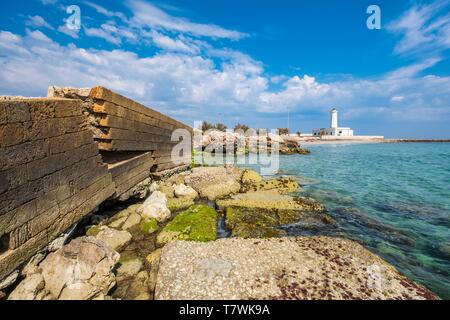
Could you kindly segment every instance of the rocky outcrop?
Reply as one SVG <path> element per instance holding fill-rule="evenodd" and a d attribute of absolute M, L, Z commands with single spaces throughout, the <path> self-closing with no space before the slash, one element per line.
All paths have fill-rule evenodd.
<path fill-rule="evenodd" d="M 36 273 L 28 275 L 16 288 L 9 297 L 10 300 L 41 300 L 45 299 L 54 300 L 77 300 L 104 299 L 116 283 L 115 277 L 113 269 L 120 257 L 118 253 L 111 249 L 111 247 L 98 239 L 91 237 L 82 237 L 74 240 L 59 250 L 49 255 L 40 263 Z"/>
<path fill-rule="evenodd" d="M 197 139 L 194 142 L 194 148 L 209 153 L 229 153 L 240 154 L 266 152 L 270 153 L 276 151 L 282 154 L 309 154 L 309 151 L 300 147 L 300 138 L 291 136 L 281 136 L 273 133 L 257 135 L 256 132 L 247 132 L 246 134 L 235 132 L 224 132 L 216 130 L 211 130 L 202 134 L 201 139 Z"/>
<path fill-rule="evenodd" d="M 174 218 L 160 233 L 157 237 L 157 245 L 162 246 L 176 240 L 198 241 L 205 242 L 215 240 L 217 235 L 217 221 L 218 215 L 216 211 L 209 206 L 201 205 L 194 205 Z"/>
<path fill-rule="evenodd" d="M 246 300 L 275 299 L 388 299 L 438 299 L 435 295 L 423 287 L 407 279 L 393 267 L 355 242 L 346 239 L 322 237 L 288 238 L 258 240 L 252 239 L 223 239 L 207 243 L 201 243 L 178 241 L 167 245 L 163 250 L 159 270 L 155 295 L 155 299 L 182 299 L 231 300 L 242 299 Z"/>
<path fill-rule="evenodd" d="M 186 184 L 196 190 L 202 198 L 206 198 L 212 200 L 231 194 L 239 192 L 241 187 L 240 183 L 242 175 L 242 171 L 239 169 L 232 166 L 227 166 L 225 167 L 204 167 L 194 168 L 192 174 L 191 174 L 185 178 Z"/>

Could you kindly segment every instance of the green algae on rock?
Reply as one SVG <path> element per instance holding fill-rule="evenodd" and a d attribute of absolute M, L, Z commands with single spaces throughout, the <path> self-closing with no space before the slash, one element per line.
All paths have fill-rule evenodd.
<path fill-rule="evenodd" d="M 325 213 L 321 212 L 316 212 L 304 211 L 296 209 L 267 209 L 247 207 L 228 207 L 226 213 L 226 225 L 231 231 L 233 237 L 250 238 L 265 238 L 283 236 L 286 232 L 276 228 L 292 224 L 299 224 L 305 230 L 330 228 L 335 227 L 336 222 L 332 217 Z"/>
<path fill-rule="evenodd" d="M 241 189 L 241 192 L 258 191 L 267 191 L 272 190 L 276 191 L 280 193 L 293 193 L 299 191 L 299 186 L 298 182 L 293 179 L 289 178 L 280 178 L 275 180 L 268 180 L 250 183 L 244 184 Z"/>
<path fill-rule="evenodd" d="M 279 225 L 275 214 L 273 214 L 274 210 L 247 208 L 229 207 L 226 211 L 226 226 L 231 230 L 232 237 L 247 238 L 267 238 L 280 236 L 284 234 L 284 231 L 274 228 Z"/>
<path fill-rule="evenodd" d="M 157 244 L 160 246 L 176 240 L 196 241 L 205 242 L 215 240 L 217 235 L 217 223 L 218 213 L 212 208 L 205 205 L 193 205 L 187 210 L 179 214 L 170 222 L 167 225 L 160 233 L 157 237 Z"/>
<path fill-rule="evenodd" d="M 145 233 L 147 234 L 151 234 L 157 231 L 158 229 L 158 221 L 155 219 L 146 219 L 140 222 L 140 230 Z"/>
<path fill-rule="evenodd" d="M 272 190 L 273 191 L 263 191 L 251 192 L 234 195 L 226 199 L 217 200 L 217 204 L 221 210 L 225 210 L 228 207 L 243 207 L 267 209 L 297 210 L 307 211 L 322 212 L 324 213 L 326 210 L 325 206 L 309 198 L 299 197 L 293 197 L 288 195 L 284 195 Z"/>
<path fill-rule="evenodd" d="M 196 203 L 195 202 L 191 197 L 181 197 L 179 198 L 168 198 L 167 202 L 167 206 L 168 208 L 172 213 L 187 209 Z"/>

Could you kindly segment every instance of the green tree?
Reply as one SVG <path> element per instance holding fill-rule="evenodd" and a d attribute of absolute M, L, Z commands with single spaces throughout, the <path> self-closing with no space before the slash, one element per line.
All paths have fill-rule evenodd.
<path fill-rule="evenodd" d="M 217 123 L 219 124 L 216 124 L 215 128 L 220 131 L 225 132 L 227 130 L 227 126 L 221 123 Z"/>
<path fill-rule="evenodd" d="M 244 133 L 248 131 L 250 128 L 249 126 L 242 124 L 238 123 L 238 125 L 237 123 L 234 129 L 234 131 L 242 130 Z"/>
<path fill-rule="evenodd" d="M 215 128 L 213 124 L 206 122 L 208 121 L 203 121 L 201 130 L 204 132 L 206 132 L 207 131 Z"/>

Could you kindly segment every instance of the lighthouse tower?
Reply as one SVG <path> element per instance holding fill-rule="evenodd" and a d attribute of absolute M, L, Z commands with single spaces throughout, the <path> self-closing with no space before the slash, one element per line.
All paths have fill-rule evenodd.
<path fill-rule="evenodd" d="M 313 136 L 323 137 L 326 136 L 345 137 L 349 137 L 354 135 L 354 133 L 352 129 L 347 127 L 339 127 L 338 124 L 338 112 L 336 108 L 333 108 L 330 112 L 330 117 L 331 123 L 330 128 L 325 128 L 317 129 L 313 130 Z"/>
<path fill-rule="evenodd" d="M 331 113 L 331 124 L 330 128 L 335 129 L 339 128 L 338 127 L 338 112 L 336 108 L 333 108 L 330 113 Z"/>

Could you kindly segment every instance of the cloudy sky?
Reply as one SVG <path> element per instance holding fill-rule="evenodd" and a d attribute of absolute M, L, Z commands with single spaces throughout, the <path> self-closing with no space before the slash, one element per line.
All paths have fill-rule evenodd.
<path fill-rule="evenodd" d="M 374 1 L 356 0 L 341 1 L 327 0 L 304 1 L 202 0 L 189 1 L 173 0 L 107 0 L 17 0 L 2 3 L 0 14 L 0 95 L 44 96 L 49 85 L 85 87 L 103 85 L 192 125 L 195 120 L 219 121 L 233 127 L 237 121 L 255 127 L 273 128 L 290 126 L 291 130 L 307 132 L 316 127 L 329 126 L 329 109 L 336 107 L 340 112 L 340 124 L 353 127 L 358 134 L 381 134 L 390 137 L 450 137 L 450 0 L 421 1 L 381 0 Z M 367 7 L 376 3 L 381 9 L 381 30 L 369 30 L 366 25 Z M 71 30 L 67 25 L 67 7 L 77 5 L 81 10 L 81 30 Z"/>

